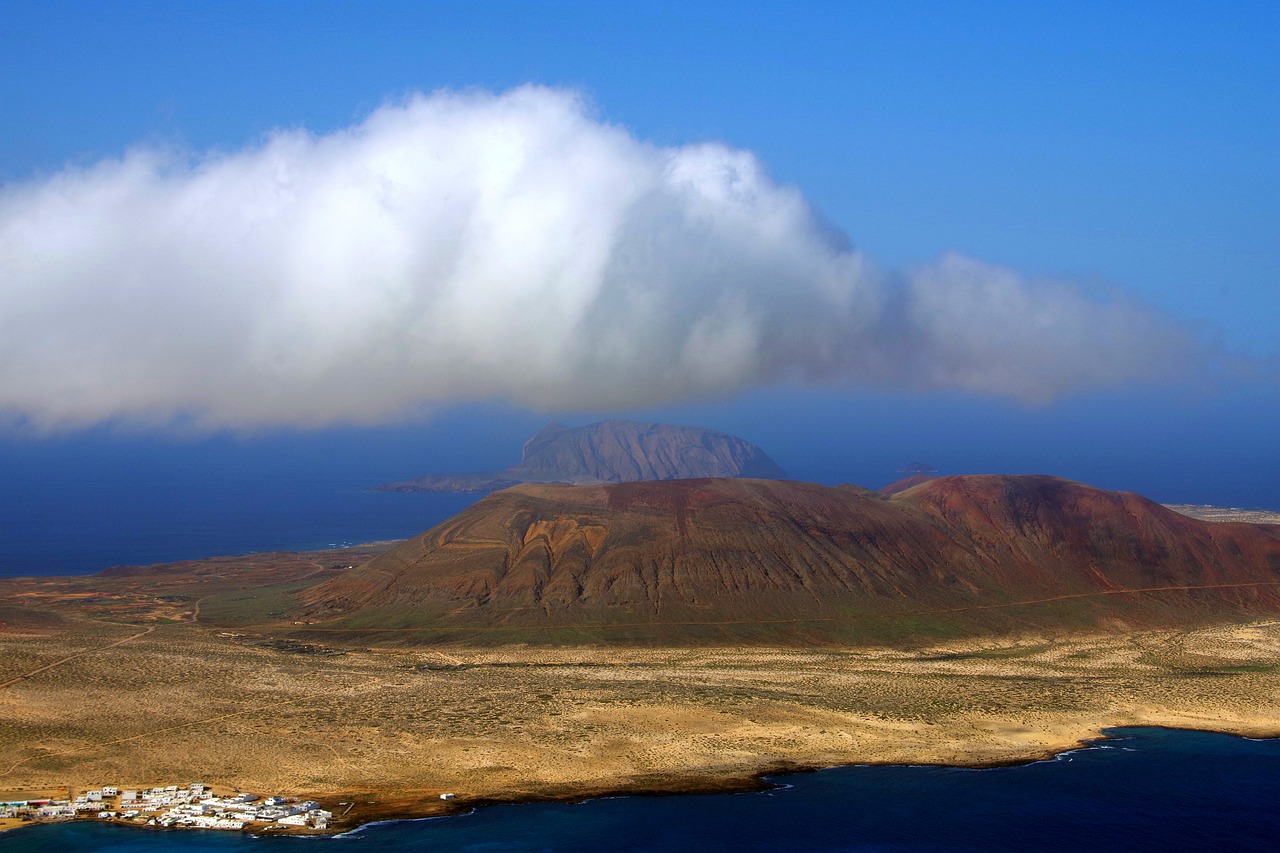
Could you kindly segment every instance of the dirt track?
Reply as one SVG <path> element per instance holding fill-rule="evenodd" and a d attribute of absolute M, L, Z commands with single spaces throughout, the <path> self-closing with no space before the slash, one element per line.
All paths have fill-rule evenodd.
<path fill-rule="evenodd" d="M 1280 731 L 1280 622 L 1188 631 L 1087 638 L 1034 637 L 905 651 L 880 648 L 674 648 L 648 649 L 451 647 L 316 657 L 245 645 L 187 623 L 170 624 L 85 649 L 102 628 L 83 623 L 89 633 L 42 637 L 0 637 L 0 659 L 54 659 L 17 677 L 0 696 L 1 793 L 65 786 L 177 784 L 195 779 L 244 790 L 291 792 L 350 802 L 351 792 L 364 792 L 352 818 L 438 809 L 437 793 L 450 790 L 466 800 L 578 796 L 629 790 L 669 790 L 745 784 L 753 774 L 788 767 L 867 762 L 983 764 L 1041 757 L 1115 725 L 1158 724 L 1271 735 Z"/>
<path fill-rule="evenodd" d="M 71 654 L 0 683 L 0 690 L 44 672 L 67 663 L 83 656 L 115 648 L 152 633 L 156 630 L 155 626 L 149 626 L 142 631 L 106 645 L 90 648 Z"/>

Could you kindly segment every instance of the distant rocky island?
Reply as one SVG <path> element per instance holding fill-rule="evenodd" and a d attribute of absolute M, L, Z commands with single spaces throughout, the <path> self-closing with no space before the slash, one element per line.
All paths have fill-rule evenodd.
<path fill-rule="evenodd" d="M 988 765 L 1043 758 L 1097 737 L 1105 726 L 1155 725 L 1274 737 L 1280 726 L 1280 525 L 1196 520 L 1137 496 L 1044 476 L 971 475 L 922 478 L 878 490 L 767 479 L 688 479 L 572 486 L 526 483 L 494 494 L 411 540 L 308 553 L 272 552 L 63 577 L 0 578 L 0 795 L 0 831 L 72 815 L 97 822 L 207 827 L 258 833 L 342 832 L 371 821 L 458 813 L 486 803 L 759 788 L 761 774 L 853 763 Z M 560 427 L 533 439 L 525 462 L 573 452 Z M 199 799 L 171 782 L 202 779 Z M 238 797 L 204 797 L 205 784 Z M 256 790 L 282 796 L 245 803 Z M 653 452 L 646 471 L 665 470 Z"/>
<path fill-rule="evenodd" d="M 627 642 L 693 645 L 703 642 L 799 644 L 872 643 L 1017 633 L 1031 617 L 1037 629 L 1109 631 L 1176 627 L 1280 613 L 1280 527 L 1197 521 L 1132 493 L 1112 492 L 1053 477 L 973 475 L 923 479 L 890 495 L 861 488 L 759 479 L 713 479 L 578 486 L 526 484 L 487 497 L 455 517 L 354 569 L 300 593 L 296 619 L 320 624 L 331 639 L 349 628 L 396 627 L 396 641 Z"/>
<path fill-rule="evenodd" d="M 758 446 L 732 435 L 702 428 L 612 419 L 574 428 L 553 422 L 524 443 L 520 462 L 498 472 L 428 474 L 413 480 L 379 485 L 380 491 L 403 492 L 491 492 L 525 483 L 588 485 L 641 481 L 704 478 L 786 478 L 786 472 Z"/>

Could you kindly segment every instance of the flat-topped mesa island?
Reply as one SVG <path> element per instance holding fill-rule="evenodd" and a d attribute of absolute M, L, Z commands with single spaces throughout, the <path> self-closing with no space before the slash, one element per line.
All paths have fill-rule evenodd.
<path fill-rule="evenodd" d="M 764 774 L 850 763 L 988 765 L 1035 760 L 1072 748 L 1111 726 L 1167 726 L 1267 737 L 1280 731 L 1280 526 L 1191 519 L 1135 496 L 1044 477 L 933 478 L 890 496 L 864 489 L 750 479 L 681 481 L 576 487 L 527 485 L 495 494 L 413 540 L 303 554 L 283 552 L 111 570 L 92 576 L 0 580 L 0 789 L 6 827 L 77 817 L 157 827 L 207 826 L 254 832 L 335 832 L 378 819 L 455 813 L 484 803 L 585 798 L 607 794 L 755 789 Z M 253 801 L 244 792 L 276 792 Z"/>

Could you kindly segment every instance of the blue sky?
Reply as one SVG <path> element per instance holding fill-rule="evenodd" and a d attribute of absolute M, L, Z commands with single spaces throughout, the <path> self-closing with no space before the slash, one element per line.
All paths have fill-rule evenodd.
<path fill-rule="evenodd" d="M 6 4 L 0 101 L 12 127 L 0 143 L 0 173 L 10 180 L 154 140 L 177 140 L 198 149 L 237 147 L 276 127 L 338 128 L 404 91 L 480 87 L 500 91 L 528 82 L 576 87 L 589 95 L 605 118 L 628 127 L 640 138 L 664 144 L 720 139 L 758 153 L 778 180 L 799 186 L 823 214 L 887 263 L 919 261 L 952 248 L 1035 272 L 1102 278 L 1193 318 L 1219 323 L 1227 338 L 1274 351 L 1280 228 L 1280 110 L 1273 88 L 1280 75 L 1280 29 L 1271 3 L 1227 3 L 814 3 L 801 15 L 785 4 L 583 3 L 165 3 L 15 3 Z"/>
<path fill-rule="evenodd" d="M 67 460 L 169 459 L 174 453 L 293 470 L 314 466 L 395 476 L 506 463 L 523 437 L 551 416 L 578 422 L 606 414 L 675 420 L 735 431 L 763 445 L 798 477 L 879 485 L 907 461 L 931 462 L 946 471 L 1042 471 L 1145 492 L 1161 499 L 1280 506 L 1280 388 L 1274 378 L 1280 347 L 1280 34 L 1273 5 L 1264 3 L 816 3 L 797 8 L 779 3 L 44 3 L 8 2 L 0 26 L 0 175 L 16 209 L 66 175 L 142 150 L 177 151 L 184 164 L 262 150 L 273 131 L 303 129 L 318 139 L 356 126 L 413 92 L 462 91 L 465 109 L 529 83 L 579 95 L 580 106 L 552 105 L 591 137 L 620 129 L 627 162 L 708 142 L 755 155 L 760 192 L 782 205 L 794 187 L 813 216 L 787 225 L 804 241 L 823 229 L 822 265 L 845 263 L 844 239 L 904 294 L 912 281 L 939 280 L 932 304 L 954 290 L 938 259 L 956 253 L 981 265 L 961 277 L 1014 275 L 1005 293 L 1027 298 L 1036 315 L 1079 312 L 1077 339 L 1011 344 L 1007 361 L 1055 363 L 1012 378 L 990 373 L 1009 326 L 982 326 L 991 312 L 982 304 L 952 305 L 938 323 L 972 324 L 978 343 L 932 325 L 902 332 L 930 353 L 925 368 L 884 367 L 902 353 L 881 347 L 852 366 L 828 353 L 795 355 L 802 323 L 826 319 L 817 295 L 766 333 L 786 340 L 743 371 L 676 364 L 687 380 L 669 394 L 661 381 L 630 397 L 611 390 L 645 384 L 633 373 L 552 376 L 529 398 L 499 381 L 477 400 L 433 384 L 416 400 L 371 400 L 388 413 L 355 425 L 344 411 L 229 412 L 227 399 L 150 398 L 133 386 L 58 384 L 78 367 L 70 358 L 0 401 L 13 416 L 0 452 L 37 473 Z M 22 316 L 21 352 L 35 352 L 68 306 L 108 298 L 83 265 L 59 281 L 70 296 Z M 181 364 L 190 335 L 176 335 L 142 355 Z M 790 291 L 755 282 L 765 315 L 783 314 Z M 717 305 L 736 298 L 730 285 L 676 282 Z M 181 254 L 166 258 L 166 293 L 183 288 Z M 194 428 L 172 426 L 183 405 L 209 408 Z M 171 163 L 149 180 L 164 189 L 186 180 Z M 813 335 L 836 348 L 851 326 L 836 324 Z M 1118 300 L 1135 307 L 1123 317 L 1089 307 Z M 91 197 L 82 181 L 64 193 L 72 207 Z M 722 363 L 737 344 L 727 333 L 711 352 Z M 1088 356 L 1117 368 L 1065 371 Z M 173 309 L 217 314 L 219 303 L 207 300 Z M 1181 358 L 1203 364 L 1164 371 L 1158 362 Z M 873 335 L 891 339 L 901 327 L 885 320 Z M 79 358 L 123 346 L 105 338 Z M 68 398 L 96 396 L 93 407 L 71 407 Z M 146 263 L 145 234 L 130 262 Z"/>

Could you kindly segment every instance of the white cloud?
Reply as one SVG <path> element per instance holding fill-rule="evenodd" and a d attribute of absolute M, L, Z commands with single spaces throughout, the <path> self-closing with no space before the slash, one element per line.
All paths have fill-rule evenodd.
<path fill-rule="evenodd" d="M 378 422 L 401 417 L 425 405 L 495 397 L 540 409 L 642 407 L 788 379 L 966 390 L 1036 401 L 1079 389 L 1170 377 L 1197 352 L 1194 336 L 1151 310 L 1121 301 L 1099 302 L 1068 284 L 1029 281 L 1008 270 L 954 255 L 902 275 L 878 272 L 817 220 L 798 191 L 772 183 L 753 154 L 716 143 L 661 149 L 597 120 L 573 92 L 526 86 L 507 93 L 436 93 L 385 106 L 357 125 L 323 136 L 285 130 L 244 151 L 198 157 L 144 147 L 111 161 L 0 189 L 0 413 L 39 427 L 79 426 L 113 419 L 182 420 L 212 428 Z"/>

